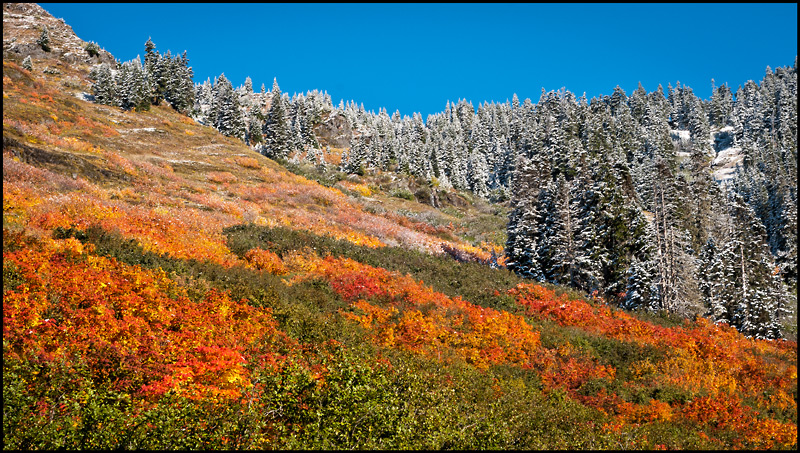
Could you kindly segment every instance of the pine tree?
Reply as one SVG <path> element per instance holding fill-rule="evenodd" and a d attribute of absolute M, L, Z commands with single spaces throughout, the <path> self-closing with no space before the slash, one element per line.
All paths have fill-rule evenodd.
<path fill-rule="evenodd" d="M 29 55 L 22 61 L 21 65 L 25 70 L 32 71 L 33 69 L 32 64 L 32 60 L 30 55 Z"/>
<path fill-rule="evenodd" d="M 50 36 L 49 31 L 46 25 L 44 25 L 40 35 L 36 42 L 45 52 L 51 52 L 50 41 Z"/>
<path fill-rule="evenodd" d="M 164 57 L 161 66 L 163 72 L 158 86 L 163 87 L 163 98 L 176 110 L 182 113 L 188 113 L 193 105 L 195 93 L 193 81 L 192 82 L 193 74 L 192 69 L 188 65 L 188 60 L 185 50 L 181 57 L 170 58 Z"/>
<path fill-rule="evenodd" d="M 108 105 L 119 105 L 116 98 L 117 90 L 115 79 L 110 70 L 106 64 L 101 64 L 95 72 L 95 80 L 92 87 L 94 96 L 97 103 Z"/>
<path fill-rule="evenodd" d="M 651 261 L 644 261 L 634 258 L 626 271 L 625 290 L 625 295 L 620 303 L 620 307 L 630 310 L 645 308 L 649 307 L 654 299 L 652 292 L 653 286 L 653 271 Z"/>
<path fill-rule="evenodd" d="M 698 273 L 698 286 L 707 308 L 705 315 L 715 322 L 726 321 L 730 319 L 730 314 L 728 310 L 728 304 L 725 298 L 725 264 L 722 260 L 723 256 L 712 236 L 703 247 L 699 256 L 699 262 L 697 267 Z"/>
<path fill-rule="evenodd" d="M 537 183 L 540 170 L 535 162 L 522 157 L 522 161 L 517 163 L 516 170 L 512 183 L 512 207 L 507 228 L 507 239 L 505 253 L 508 258 L 507 267 L 519 275 L 528 278 L 543 280 L 538 254 L 539 248 L 537 244 L 538 226 L 540 219 L 540 215 L 537 209 L 539 191 Z"/>
<path fill-rule="evenodd" d="M 247 142 L 249 146 L 258 146 L 263 143 L 262 126 L 263 128 L 261 117 L 262 117 L 260 109 L 257 105 L 253 105 L 249 112 L 247 122 Z"/>
<path fill-rule="evenodd" d="M 99 56 L 100 52 L 100 48 L 98 44 L 94 42 L 89 42 L 85 47 L 87 54 L 91 57 Z"/>
<path fill-rule="evenodd" d="M 200 84 L 197 84 L 194 88 L 194 95 L 195 99 L 194 106 L 192 113 L 192 117 L 201 124 L 208 125 L 212 123 L 211 119 L 213 116 L 211 111 L 213 107 L 213 86 L 209 78 L 207 80 Z"/>
<path fill-rule="evenodd" d="M 286 113 L 284 107 L 281 92 L 276 79 L 274 79 L 271 95 L 271 105 L 264 126 L 263 135 L 265 140 L 266 146 L 264 150 L 266 156 L 273 158 L 287 158 L 290 150 L 290 143 L 289 126 Z"/>
<path fill-rule="evenodd" d="M 696 282 L 694 269 L 695 261 L 691 255 L 691 238 L 688 232 L 681 226 L 684 221 L 678 200 L 687 198 L 687 184 L 685 180 L 675 176 L 669 159 L 658 158 L 655 163 L 656 169 L 652 202 L 655 226 L 653 242 L 655 246 L 654 268 L 658 299 L 653 301 L 653 309 L 664 310 L 675 313 L 688 314 L 696 309 L 693 302 L 697 296 Z"/>
<path fill-rule="evenodd" d="M 578 214 L 572 182 L 565 179 L 565 175 L 560 174 L 555 181 L 551 181 L 546 189 L 540 194 L 541 208 L 544 212 L 543 237 L 539 245 L 539 253 L 545 278 L 550 282 L 574 286 L 576 285 L 577 263 L 576 264 L 577 248 L 576 238 Z M 541 194 L 547 194 L 543 198 Z"/>
<path fill-rule="evenodd" d="M 157 66 L 161 57 L 155 50 L 156 46 L 149 37 L 145 45 L 145 53 L 144 66 L 146 77 L 152 93 L 152 97 L 151 101 L 153 105 L 158 105 L 163 97 L 163 88 L 160 87 L 157 80 L 159 69 Z"/>
<path fill-rule="evenodd" d="M 147 83 L 139 56 L 136 59 L 123 63 L 115 78 L 115 84 L 118 91 L 115 97 L 118 106 L 126 110 L 134 109 L 141 110 L 149 110 L 151 95 L 150 87 Z"/>
<path fill-rule="evenodd" d="M 712 126 L 719 128 L 725 127 L 730 120 L 733 109 L 733 97 L 731 92 L 727 85 L 724 84 L 712 91 L 711 102 L 709 116 L 709 121 Z"/>
<path fill-rule="evenodd" d="M 583 171 L 578 173 L 575 180 L 576 204 L 577 215 L 575 241 L 577 245 L 577 252 L 575 258 L 575 271 L 573 275 L 573 280 L 576 287 L 589 293 L 602 289 L 605 283 L 603 279 L 603 266 L 608 262 L 607 251 L 603 249 L 599 235 L 598 228 L 599 201 L 600 197 L 598 192 L 599 186 L 594 184 L 590 177 L 587 168 Z"/>
<path fill-rule="evenodd" d="M 781 336 L 781 323 L 791 312 L 788 302 L 788 295 L 779 275 L 779 270 L 768 251 L 765 229 L 752 210 L 740 195 L 731 192 L 728 199 L 729 210 L 727 224 L 727 232 L 719 261 L 723 264 L 722 283 L 717 283 L 715 288 L 721 288 L 719 302 L 711 301 L 711 309 L 717 321 L 725 321 L 737 328 L 741 333 L 759 338 L 777 338 Z"/>
<path fill-rule="evenodd" d="M 368 157 L 367 147 L 362 137 L 355 137 L 346 158 L 342 158 L 341 170 L 350 174 L 356 174 L 362 176 L 365 174 L 365 168 Z"/>
<path fill-rule="evenodd" d="M 229 80 L 222 73 L 214 85 L 213 92 L 214 93 L 211 111 L 211 120 L 215 128 L 220 131 L 223 135 L 234 137 L 245 140 L 245 127 L 237 96 Z"/>

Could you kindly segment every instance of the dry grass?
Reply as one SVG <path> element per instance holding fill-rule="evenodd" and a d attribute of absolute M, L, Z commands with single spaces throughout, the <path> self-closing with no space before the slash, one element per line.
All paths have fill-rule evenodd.
<path fill-rule="evenodd" d="M 27 72 L 12 61 L 4 61 L 4 137 L 11 139 L 3 151 L 17 157 L 21 163 L 36 166 L 71 179 L 88 181 L 108 199 L 113 195 L 119 203 L 140 204 L 147 200 L 176 210 L 201 208 L 192 215 L 220 215 L 225 217 L 208 222 L 215 228 L 242 222 L 289 226 L 373 246 L 395 244 L 440 253 L 443 240 L 455 247 L 488 256 L 490 248 L 477 241 L 466 242 L 437 228 L 454 223 L 457 218 L 425 205 L 397 199 L 373 190 L 369 181 L 345 182 L 349 196 L 334 188 L 327 188 L 301 176 L 290 173 L 275 162 L 254 152 L 239 140 L 227 137 L 178 113 L 163 103 L 146 111 L 127 111 L 79 99 L 62 89 L 63 78 Z M 370 209 L 368 203 L 382 203 L 383 211 Z M 326 158 L 341 155 L 342 150 L 333 148 Z M 4 187 L 15 182 L 4 177 Z M 33 189 L 40 197 L 49 195 Z"/>

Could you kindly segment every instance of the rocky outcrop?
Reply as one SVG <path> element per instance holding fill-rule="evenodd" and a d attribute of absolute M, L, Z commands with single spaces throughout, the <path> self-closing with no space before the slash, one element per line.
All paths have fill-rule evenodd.
<path fill-rule="evenodd" d="M 353 132 L 349 120 L 341 113 L 333 112 L 320 124 L 314 126 L 314 132 L 318 140 L 322 146 L 330 146 L 336 148 L 350 148 L 353 136 Z"/>
<path fill-rule="evenodd" d="M 113 56 L 108 52 L 101 49 L 98 56 L 90 56 L 85 49 L 88 43 L 77 37 L 72 28 L 61 19 L 57 19 L 35 3 L 3 3 L 3 59 L 20 60 L 30 55 L 34 60 L 45 60 L 49 59 L 60 60 L 70 64 L 83 63 L 90 64 L 107 63 L 111 64 L 115 61 Z M 50 37 L 50 52 L 45 52 L 37 42 L 40 36 L 43 26 L 47 26 Z"/>

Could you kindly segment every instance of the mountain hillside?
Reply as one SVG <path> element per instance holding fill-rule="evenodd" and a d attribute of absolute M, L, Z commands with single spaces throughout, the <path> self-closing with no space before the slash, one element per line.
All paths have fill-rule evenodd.
<path fill-rule="evenodd" d="M 349 173 L 287 157 L 268 158 L 247 144 L 181 112 L 164 98 L 155 105 L 138 104 L 128 109 L 94 102 L 92 69 L 114 58 L 82 41 L 63 23 L 32 4 L 3 4 L 3 444 L 10 449 L 181 449 L 484 449 L 612 449 L 795 449 L 797 445 L 797 342 L 748 338 L 727 325 L 661 312 L 620 310 L 598 293 L 588 296 L 569 287 L 532 282 L 506 269 L 503 256 L 509 207 L 456 188 L 429 185 L 427 180 L 369 169 Z M 359 149 L 341 137 L 342 124 L 318 133 L 327 159 Z"/>

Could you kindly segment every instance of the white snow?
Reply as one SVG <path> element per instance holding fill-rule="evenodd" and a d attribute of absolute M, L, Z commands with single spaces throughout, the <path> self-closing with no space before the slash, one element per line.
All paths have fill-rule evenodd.
<path fill-rule="evenodd" d="M 682 157 L 688 157 L 690 154 L 684 150 L 689 148 L 691 144 L 691 136 L 689 131 L 683 130 L 676 130 L 672 129 L 674 130 L 670 130 L 670 137 L 674 146 L 676 147 L 676 152 L 677 156 Z"/>
<path fill-rule="evenodd" d="M 720 151 L 712 162 L 712 166 L 717 167 L 735 167 L 735 165 L 742 162 L 743 158 L 741 154 L 741 148 L 735 147 L 731 147 Z"/>
<path fill-rule="evenodd" d="M 725 146 L 719 149 L 714 158 L 711 166 L 714 178 L 720 182 L 726 182 L 735 176 L 737 165 L 741 164 L 743 160 L 742 151 L 740 147 L 730 146 L 734 144 L 733 136 L 734 128 L 730 125 L 717 130 L 711 130 L 711 142 L 716 144 L 716 146 Z"/>
<path fill-rule="evenodd" d="M 688 142 L 690 139 L 690 131 L 682 130 L 671 130 L 670 133 L 673 139 L 677 139 L 683 142 Z"/>
<path fill-rule="evenodd" d="M 146 127 L 144 128 L 123 129 L 119 129 L 119 132 L 124 134 L 125 133 L 146 132 L 157 132 L 161 133 L 166 132 L 152 127 Z"/>
<path fill-rule="evenodd" d="M 86 101 L 93 102 L 94 100 L 94 96 L 88 93 L 84 92 L 75 92 L 74 95 L 77 98 Z"/>

